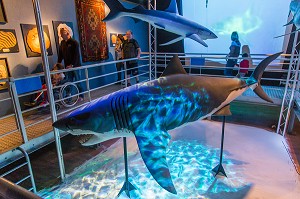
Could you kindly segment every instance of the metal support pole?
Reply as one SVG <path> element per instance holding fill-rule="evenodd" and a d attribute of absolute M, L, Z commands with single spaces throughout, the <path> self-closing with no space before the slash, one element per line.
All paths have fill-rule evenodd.
<path fill-rule="evenodd" d="M 86 85 L 88 92 L 89 101 L 93 100 L 91 98 L 90 86 L 89 84 L 89 80 L 88 76 L 89 78 L 88 70 L 89 69 L 85 68 L 85 73 L 86 81 Z"/>
<path fill-rule="evenodd" d="M 52 122 L 56 122 L 57 118 L 54 99 L 52 86 L 50 74 L 49 65 L 47 54 L 44 37 L 43 30 L 39 0 L 32 0 L 34 11 L 36 23 L 38 31 L 40 45 L 42 58 L 43 68 L 44 66 L 45 79 L 48 92 L 48 98 L 51 114 Z M 64 181 L 65 177 L 65 170 L 64 166 L 62 150 L 61 146 L 60 137 L 58 129 L 54 128 L 54 136 L 56 141 L 56 145 L 59 164 L 61 177 L 61 180 Z"/>
<path fill-rule="evenodd" d="M 125 60 L 124 65 L 124 76 L 125 82 L 125 86 L 126 88 L 128 84 L 128 80 L 127 77 L 128 79 L 127 72 L 127 64 Z"/>
<path fill-rule="evenodd" d="M 227 176 L 224 169 L 222 165 L 223 152 L 224 138 L 225 122 L 226 116 L 223 116 L 222 131 L 221 145 L 221 149 L 220 156 L 219 164 L 213 169 L 212 170 L 215 174 L 215 176 L 219 174 L 219 173 L 225 176 L 226 178 Z"/>
<path fill-rule="evenodd" d="M 294 36 L 294 39 L 292 49 L 287 77 L 286 81 L 285 90 L 282 101 L 280 114 L 279 118 L 276 132 L 284 136 L 286 132 L 288 123 L 289 123 L 290 112 L 294 102 L 294 94 L 298 79 L 299 67 L 299 53 L 297 49 L 298 44 L 299 46 L 298 40 L 298 36 L 299 32 L 297 31 Z M 289 88 L 290 82 L 294 83 L 293 84 L 292 89 Z M 295 60 L 296 56 L 298 58 L 296 62 Z"/>
<path fill-rule="evenodd" d="M 18 127 L 20 130 L 23 140 L 24 143 L 28 142 L 28 139 L 25 126 L 21 109 L 20 103 L 19 101 L 17 92 L 15 82 L 13 78 L 11 78 L 9 82 L 11 90 L 11 95 L 14 107 L 15 107 L 15 111 Z"/>
<path fill-rule="evenodd" d="M 36 192 L 36 187 L 34 178 L 31 164 L 30 159 L 28 154 L 23 148 L 19 147 L 16 148 L 20 151 L 21 151 L 25 158 L 27 162 L 28 166 L 28 168 L 30 176 L 33 189 L 33 192 L 36 193 L 37 191 Z"/>
<path fill-rule="evenodd" d="M 123 137 L 124 154 L 125 173 L 125 181 L 122 188 L 118 194 L 118 198 L 122 192 L 125 191 L 126 195 L 130 198 L 130 191 L 132 190 L 136 190 L 136 188 L 129 182 L 128 177 L 128 169 L 127 152 L 127 146 L 126 137 Z"/>
<path fill-rule="evenodd" d="M 155 27 L 151 26 L 151 24 L 148 25 L 149 37 L 149 58 L 150 80 L 152 80 L 152 74 L 155 79 L 157 78 L 157 66 L 156 68 L 157 62 L 157 41 L 156 43 L 157 36 L 157 32 Z M 148 0 L 148 10 L 156 10 L 156 0 Z M 152 73 L 154 70 L 154 76 Z"/>

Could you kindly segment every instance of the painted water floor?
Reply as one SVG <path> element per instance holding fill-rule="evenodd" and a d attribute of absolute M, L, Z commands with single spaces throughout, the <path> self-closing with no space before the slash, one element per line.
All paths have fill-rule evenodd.
<path fill-rule="evenodd" d="M 199 121 L 169 132 L 172 137 L 167 153 L 167 160 L 174 184 L 177 191 L 177 196 L 166 191 L 159 186 L 148 171 L 140 155 L 134 138 L 127 139 L 129 170 L 129 180 L 137 189 L 130 192 L 131 198 L 151 199 L 198 198 L 220 198 L 224 199 L 257 198 L 268 198 L 297 199 L 300 194 L 300 177 L 296 172 L 283 144 L 284 140 L 281 136 L 258 128 L 231 124 L 225 124 L 225 135 L 223 164 L 228 178 L 222 177 L 215 178 L 211 171 L 219 162 L 221 134 L 221 123 L 209 121 Z M 65 183 L 47 190 L 41 190 L 38 194 L 44 198 L 68 199 L 73 198 L 116 198 L 123 185 L 125 179 L 123 153 L 123 147 L 122 138 L 107 150 L 85 163 L 68 176 Z M 124 191 L 119 198 L 128 198 Z"/>

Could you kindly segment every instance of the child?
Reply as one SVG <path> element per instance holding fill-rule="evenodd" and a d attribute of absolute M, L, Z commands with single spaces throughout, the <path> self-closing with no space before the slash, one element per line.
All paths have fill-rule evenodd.
<path fill-rule="evenodd" d="M 56 73 L 51 75 L 51 80 L 53 87 L 58 86 L 56 85 L 60 85 L 64 83 L 65 83 L 65 77 L 64 73 L 60 72 L 62 73 Z M 44 105 L 48 103 L 47 88 L 46 84 L 44 84 L 42 85 L 43 93 L 43 99 L 40 105 Z M 64 67 L 62 64 L 58 63 L 54 65 L 53 70 L 53 71 L 57 71 L 65 68 Z"/>
<path fill-rule="evenodd" d="M 244 59 L 240 62 L 240 66 L 239 73 L 237 76 L 239 77 L 243 77 L 248 73 L 249 65 L 249 61 L 248 59 Z M 247 53 L 243 53 L 242 56 L 244 58 L 248 57 L 248 54 Z"/>
<path fill-rule="evenodd" d="M 64 73 L 56 73 L 51 76 L 52 85 L 55 86 L 56 86 L 65 82 L 62 81 L 66 78 L 65 77 Z M 64 69 L 63 65 L 59 63 L 58 63 L 54 65 L 53 70 L 54 71 L 56 71 Z"/>

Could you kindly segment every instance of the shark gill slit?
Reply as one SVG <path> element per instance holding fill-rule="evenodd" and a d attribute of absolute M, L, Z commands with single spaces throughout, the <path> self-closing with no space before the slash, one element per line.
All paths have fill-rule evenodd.
<path fill-rule="evenodd" d="M 130 129 L 131 131 L 133 126 L 132 127 L 131 117 L 128 108 L 128 101 L 127 96 L 117 96 L 112 99 L 111 107 L 112 109 L 113 115 L 116 125 L 117 130 L 121 133 L 122 131 L 125 132 L 130 133 Z"/>

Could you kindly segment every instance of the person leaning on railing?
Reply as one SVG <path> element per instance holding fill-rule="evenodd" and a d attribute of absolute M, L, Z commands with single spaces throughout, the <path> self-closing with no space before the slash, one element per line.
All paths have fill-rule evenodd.
<path fill-rule="evenodd" d="M 60 31 L 61 36 L 63 40 L 61 42 L 59 47 L 58 62 L 58 63 L 62 63 L 63 59 L 64 60 L 64 64 L 66 69 L 75 67 L 79 67 L 81 65 L 80 62 L 79 45 L 77 41 L 71 37 L 68 29 L 66 28 L 61 28 Z M 81 70 L 77 70 L 75 71 L 67 72 L 66 75 L 66 79 L 69 81 L 80 81 L 81 79 Z M 84 97 L 85 96 L 81 93 L 83 92 L 83 88 L 81 84 L 81 82 L 77 83 L 78 88 L 80 93 L 79 97 L 79 101 L 83 101 Z"/>

